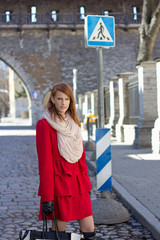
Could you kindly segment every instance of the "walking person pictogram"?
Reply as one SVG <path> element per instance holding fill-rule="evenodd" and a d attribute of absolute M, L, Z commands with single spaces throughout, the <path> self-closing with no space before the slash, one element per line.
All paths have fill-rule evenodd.
<path fill-rule="evenodd" d="M 100 26 L 98 30 L 99 31 L 98 34 L 97 38 L 99 38 L 100 34 L 101 35 L 103 36 L 100 38 L 102 41 L 102 37 L 105 38 L 104 33 L 103 35 L 104 29 L 104 28 L 101 22 L 100 21 Z"/>

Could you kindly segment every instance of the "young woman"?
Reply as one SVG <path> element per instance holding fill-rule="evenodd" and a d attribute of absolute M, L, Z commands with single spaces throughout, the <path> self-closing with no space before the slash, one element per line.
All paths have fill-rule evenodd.
<path fill-rule="evenodd" d="M 39 218 L 41 221 L 43 218 L 43 214 L 47 215 L 47 219 L 53 220 L 52 210 L 54 210 L 59 231 L 66 231 L 66 221 L 79 220 L 80 230 L 83 235 L 84 239 L 93 239 L 95 235 L 91 203 L 89 192 L 91 189 L 91 184 L 88 175 L 88 169 L 85 163 L 86 157 L 82 138 L 81 134 L 80 123 L 77 116 L 74 97 L 71 88 L 65 83 L 59 83 L 53 87 L 49 100 L 47 104 L 47 109 L 42 120 L 38 120 L 36 128 L 36 137 L 37 151 L 39 163 L 39 170 L 40 182 L 38 194 L 41 198 Z M 54 222 L 52 220 L 52 230 L 55 230 Z"/>

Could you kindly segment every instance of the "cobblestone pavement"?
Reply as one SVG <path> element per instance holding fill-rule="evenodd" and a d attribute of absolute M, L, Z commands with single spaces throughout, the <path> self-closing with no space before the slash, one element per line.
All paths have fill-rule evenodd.
<path fill-rule="evenodd" d="M 19 130 L 15 131 L 13 136 L 4 136 L 3 131 L 5 130 L 0 130 L 0 206 L 0 240 L 18 240 L 19 230 L 31 227 L 40 228 L 42 227 L 42 222 L 38 220 L 39 197 L 37 196 L 38 182 L 38 169 L 36 152 L 35 141 L 35 135 L 31 136 L 31 129 L 30 132 L 30 136 L 27 136 L 27 129 L 21 132 L 20 136 L 15 136 Z M 126 223 L 111 225 L 96 225 L 97 236 L 101 239 L 128 240 L 126 239 L 143 240 L 141 239 L 154 240 L 150 232 L 149 232 L 138 222 L 134 218 L 131 213 L 130 220 Z M 89 173 L 93 188 L 91 196 L 92 200 L 100 196 L 96 191 L 96 182 L 94 173 L 89 169 Z M 75 221 L 67 223 L 67 231 L 73 231 L 78 232 L 79 230 L 78 223 Z M 109 191 L 108 196 L 118 200 L 116 194 Z M 23 136 L 24 133 L 26 136 Z"/>

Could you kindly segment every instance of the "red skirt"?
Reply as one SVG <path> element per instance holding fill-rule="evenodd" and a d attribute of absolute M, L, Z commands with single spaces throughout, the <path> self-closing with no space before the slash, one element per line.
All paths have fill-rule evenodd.
<path fill-rule="evenodd" d="M 55 202 L 54 200 L 55 215 L 56 219 L 58 219 L 62 221 L 70 221 L 79 220 L 89 216 L 93 215 L 92 211 L 91 202 L 90 198 L 89 193 L 87 193 L 80 196 L 74 197 L 64 197 L 66 198 L 60 197 Z M 42 211 L 40 209 L 39 220 L 43 220 Z M 51 213 L 48 217 L 47 215 L 47 220 L 53 220 L 53 216 Z"/>
<path fill-rule="evenodd" d="M 54 203 L 55 215 L 56 219 L 58 219 L 62 221 L 70 221 L 79 220 L 89 216 L 93 215 L 90 196 L 88 191 L 92 190 L 91 189 L 91 184 L 88 175 L 88 171 L 85 169 L 86 170 L 77 175 L 56 175 L 55 178 L 55 194 Z M 39 221 L 43 219 L 42 210 L 42 204 L 41 204 L 39 217 Z M 53 214 L 51 214 L 46 218 L 49 220 L 53 220 Z"/>

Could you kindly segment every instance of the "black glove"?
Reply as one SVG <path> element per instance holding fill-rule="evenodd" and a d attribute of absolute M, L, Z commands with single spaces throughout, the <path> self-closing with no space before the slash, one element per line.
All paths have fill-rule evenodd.
<path fill-rule="evenodd" d="M 43 202 L 42 205 L 42 214 L 45 215 L 49 215 L 54 212 L 54 210 L 53 201 L 49 201 L 47 202 Z"/>

